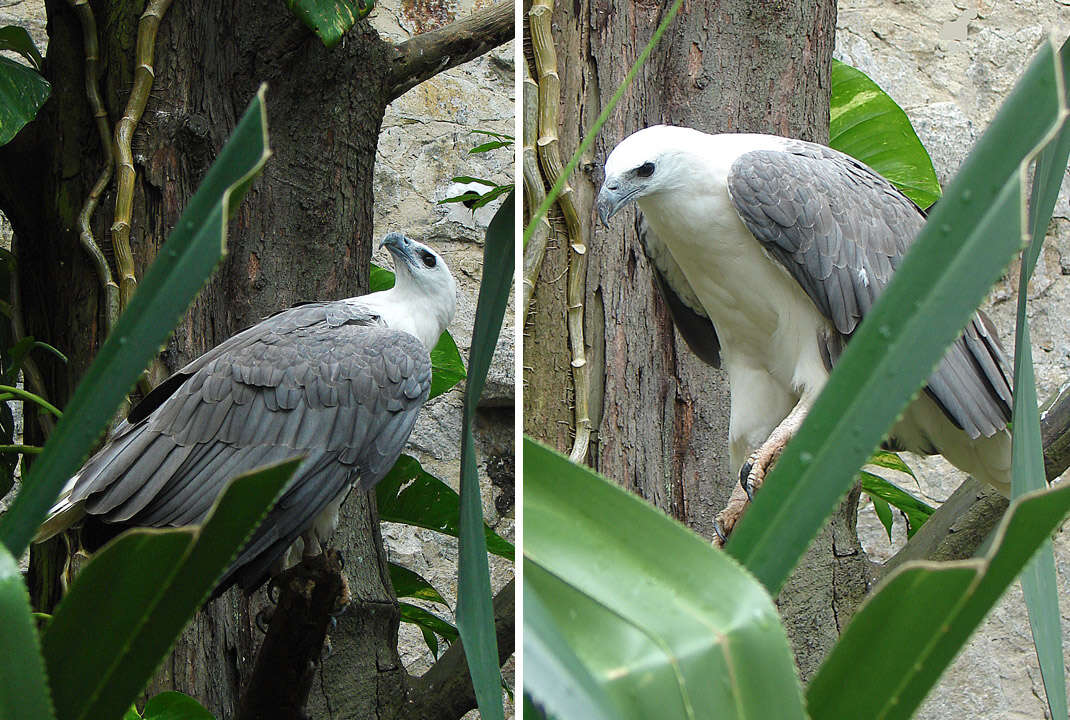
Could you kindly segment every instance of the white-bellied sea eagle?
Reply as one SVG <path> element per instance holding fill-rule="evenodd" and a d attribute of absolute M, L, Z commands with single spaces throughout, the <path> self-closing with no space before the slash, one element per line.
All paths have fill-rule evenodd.
<path fill-rule="evenodd" d="M 388 290 L 338 301 L 306 303 L 280 312 L 226 340 L 164 381 L 130 412 L 100 451 L 69 481 L 36 538 L 42 541 L 84 518 L 120 527 L 170 527 L 201 523 L 229 480 L 256 467 L 301 455 L 306 457 L 283 493 L 216 586 L 214 596 L 236 583 L 248 592 L 260 585 L 295 540 L 302 536 L 305 555 L 317 554 L 336 527 L 340 505 L 353 486 L 369 491 L 391 468 L 408 440 L 418 412 L 428 397 L 432 373 L 429 352 L 455 314 L 456 281 L 436 251 L 399 233 L 389 233 L 382 242 L 395 259 L 396 283 Z"/>
<path fill-rule="evenodd" d="M 655 126 L 636 132 L 621 142 L 608 157 L 596 209 L 603 223 L 634 200 L 642 211 L 639 236 L 676 325 L 689 346 L 702 360 L 725 369 L 730 385 L 730 461 L 749 497 L 800 425 L 850 337 L 886 285 L 925 221 L 925 213 L 878 173 L 845 154 L 817 144 L 764 134 L 707 134 L 684 127 Z M 952 464 L 1008 494 L 1010 485 L 1011 372 L 992 323 L 978 311 L 885 439 L 887 447 L 945 456 Z M 744 503 L 737 502 L 720 515 L 721 524 L 730 531 Z"/>

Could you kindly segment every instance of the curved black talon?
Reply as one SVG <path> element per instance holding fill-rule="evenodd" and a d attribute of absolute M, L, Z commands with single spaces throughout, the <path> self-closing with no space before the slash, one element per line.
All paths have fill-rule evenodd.
<path fill-rule="evenodd" d="M 727 535 L 724 530 L 719 520 L 715 518 L 714 523 L 713 529 L 715 533 L 723 546 L 727 541 Z"/>
<path fill-rule="evenodd" d="M 273 605 L 277 605 L 280 594 L 280 586 L 277 577 L 273 577 L 269 579 L 267 586 L 267 594 L 269 602 Z"/>
<path fill-rule="evenodd" d="M 740 471 L 740 485 L 748 497 L 748 501 L 753 502 L 753 492 L 749 483 L 749 476 L 753 467 L 753 463 L 748 459 L 743 465 Z"/>

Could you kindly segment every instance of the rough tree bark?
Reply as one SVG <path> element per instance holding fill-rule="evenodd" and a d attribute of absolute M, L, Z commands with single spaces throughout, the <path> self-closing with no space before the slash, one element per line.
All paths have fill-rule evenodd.
<path fill-rule="evenodd" d="M 242 328 L 295 301 L 352 296 L 367 291 L 367 270 L 372 244 L 372 175 L 378 134 L 386 105 L 407 89 L 441 71 L 467 61 L 513 38 L 513 4 L 507 0 L 443 29 L 395 46 L 383 40 L 361 21 L 330 51 L 281 4 L 263 0 L 176 2 L 162 22 L 156 44 L 155 86 L 134 140 L 136 179 L 131 243 L 140 278 L 261 82 L 268 82 L 267 108 L 274 155 L 231 222 L 228 257 L 193 305 L 161 355 L 166 367 L 175 369 Z M 53 85 L 52 97 L 36 121 L 0 152 L 0 206 L 14 228 L 26 333 L 46 339 L 70 357 L 67 365 L 42 359 L 46 396 L 63 405 L 103 340 L 102 294 L 93 270 L 77 239 L 76 217 L 104 161 L 85 97 L 82 28 L 66 0 L 47 0 L 49 45 L 45 73 Z M 375 507 L 361 492 L 352 494 L 343 511 L 342 549 L 354 601 L 332 633 L 334 652 L 321 671 L 310 710 L 315 717 L 400 717 L 408 680 L 396 651 L 399 612 L 389 581 Z M 231 591 L 196 616 L 148 691 L 176 688 L 195 696 L 218 717 L 232 717 L 261 635 L 251 620 L 264 601 Z M 100 30 L 103 100 L 112 122 L 122 114 L 134 73 L 134 42 L 141 3 L 92 2 Z M 48 546 L 35 550 L 31 570 L 37 603 L 49 608 L 58 596 L 49 569 L 60 549 Z M 106 246 L 115 193 L 110 187 L 91 225 L 99 244 Z"/>
<path fill-rule="evenodd" d="M 712 537 L 712 520 L 727 498 L 736 479 L 727 459 L 728 386 L 724 374 L 701 363 L 674 334 L 668 312 L 657 297 L 650 272 L 636 237 L 636 224 L 625 221 L 605 230 L 596 226 L 591 208 L 601 178 L 601 165 L 616 143 L 639 128 L 659 123 L 686 125 L 708 132 L 768 132 L 823 142 L 827 140 L 830 66 L 835 28 L 835 1 L 753 3 L 745 0 L 690 0 L 684 6 L 570 181 L 590 246 L 586 299 L 586 334 L 591 372 L 593 437 L 590 461 L 597 470 L 647 499 L 706 537 Z M 607 4 L 599 0 L 556 5 L 553 24 L 562 85 L 560 135 L 565 154 L 572 151 L 609 99 L 667 11 L 669 3 Z M 854 531 L 855 494 L 817 540 L 778 600 L 804 679 L 812 674 L 865 590 L 871 571 Z M 568 352 L 565 336 L 563 276 L 567 256 L 560 242 L 545 258 L 526 327 L 525 430 L 568 451 Z"/>

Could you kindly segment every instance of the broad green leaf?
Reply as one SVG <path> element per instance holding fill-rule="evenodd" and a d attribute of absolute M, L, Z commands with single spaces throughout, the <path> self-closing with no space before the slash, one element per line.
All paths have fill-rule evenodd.
<path fill-rule="evenodd" d="M 58 716 L 64 720 L 119 717 L 137 697 L 191 617 L 196 612 L 299 465 L 298 458 L 244 474 L 232 480 L 201 526 L 165 530 L 139 529 L 126 532 L 104 547 L 83 569 L 57 609 L 42 638 L 43 652 L 51 679 Z"/>
<path fill-rule="evenodd" d="M 753 572 L 772 593 L 781 587 L 809 543 L 853 481 L 853 477 L 962 328 L 1021 244 L 1024 234 L 1021 167 L 1063 122 L 1065 109 L 1056 94 L 1056 53 L 1051 43 L 1045 44 L 938 204 L 889 285 L 853 337 L 797 435 L 786 448 L 725 548 Z"/>
<path fill-rule="evenodd" d="M 568 586 L 533 563 L 525 559 L 523 646 L 525 696 L 537 698 L 552 715 L 564 718 L 584 718 L 588 720 L 614 720 L 622 715 L 614 702 L 573 650 L 572 644 L 578 635 L 570 631 L 569 625 L 579 624 L 579 632 L 587 632 L 588 625 L 567 605 L 554 596 L 555 592 L 568 592 Z M 582 608 L 592 613 L 612 614 L 580 593 L 574 593 Z M 543 601 L 540 592 L 545 593 L 563 620 L 559 623 Z"/>
<path fill-rule="evenodd" d="M 430 353 L 432 368 L 432 382 L 428 400 L 448 391 L 466 377 L 464 365 L 456 344 L 449 332 L 445 330 Z M 369 292 L 378 292 L 392 288 L 395 281 L 394 273 L 371 263 L 369 275 Z"/>
<path fill-rule="evenodd" d="M 833 60 L 831 75 L 829 146 L 864 162 L 889 180 L 921 208 L 929 208 L 940 196 L 941 192 L 931 160 L 904 111 L 875 83 L 862 72 L 837 60 Z"/>
<path fill-rule="evenodd" d="M 458 636 L 458 632 L 455 626 L 422 608 L 408 603 L 399 603 L 402 621 L 411 623 L 435 633 L 452 643 Z"/>
<path fill-rule="evenodd" d="M 424 470 L 416 459 L 403 454 L 384 479 L 377 484 L 375 489 L 379 514 L 382 520 L 407 524 L 432 530 L 455 537 L 459 535 L 460 498 L 456 492 L 442 481 Z M 510 560 L 514 558 L 514 546 L 499 536 L 488 526 L 484 525 L 488 552 Z"/>
<path fill-rule="evenodd" d="M 509 147 L 514 143 L 511 139 L 506 141 L 492 141 L 475 146 L 469 150 L 469 154 L 485 153 L 486 152 L 503 147 Z"/>
<path fill-rule="evenodd" d="M 327 48 L 333 48 L 358 19 L 366 17 L 374 7 L 374 0 L 286 0 L 288 8 L 308 27 L 313 30 Z"/>
<path fill-rule="evenodd" d="M 641 718 L 713 717 L 732 718 L 804 719 L 801 690 L 787 638 L 772 600 L 761 585 L 724 553 L 640 499 L 538 443 L 524 439 L 524 535 L 525 583 L 531 582 L 571 648 L 613 700 L 616 707 L 603 709 L 612 717 Z M 532 564 L 544 572 L 528 572 Z"/>
<path fill-rule="evenodd" d="M 873 505 L 874 511 L 886 531 L 890 543 L 892 540 L 892 536 L 894 520 L 893 514 L 889 503 L 878 496 L 870 495 L 870 498 Z"/>
<path fill-rule="evenodd" d="M 158 694 L 149 700 L 141 717 L 145 720 L 214 720 L 214 716 L 198 702 L 193 698 L 182 693 L 171 691 Z"/>
<path fill-rule="evenodd" d="M 49 437 L 45 450 L 31 466 L 21 491 L 0 521 L 0 539 L 14 555 L 21 556 L 67 479 L 74 474 L 151 357 L 164 342 L 225 252 L 227 219 L 269 156 L 264 90 L 262 86 L 139 285 L 138 290 L 74 393 L 63 416 Z"/>
<path fill-rule="evenodd" d="M 941 563 L 909 562 L 893 572 L 859 610 L 809 686 L 807 693 L 808 710 L 813 720 L 839 720 L 843 718 L 865 718 L 875 720 L 905 720 L 911 716 L 978 625 L 1042 543 L 1070 512 L 1070 487 L 1063 486 L 1053 490 L 1032 492 L 1013 502 L 996 533 L 994 545 L 984 558 Z"/>
<path fill-rule="evenodd" d="M 430 352 L 432 367 L 432 381 L 428 399 L 433 398 L 446 392 L 451 389 L 466 377 L 465 368 L 455 341 L 448 332 L 443 332 L 434 348 Z"/>
<path fill-rule="evenodd" d="M 1044 464 L 1027 310 L 1027 288 L 1044 240 L 1048 224 L 1067 164 L 1070 147 L 1070 126 L 1065 125 L 1041 153 L 1036 164 L 1030 207 L 1032 239 L 1021 261 L 1016 321 L 1014 376 L 1012 499 L 1047 486 Z M 1021 583 L 1051 716 L 1059 720 L 1067 720 L 1067 708 L 1062 633 L 1052 541 L 1046 538 L 1037 554 L 1022 572 Z M 1067 84 L 1070 73 L 1070 39 L 1062 47 L 1062 82 L 1064 94 L 1070 89 Z"/>
<path fill-rule="evenodd" d="M 0 617 L 3 629 L 0 633 L 0 692 L 0 718 L 7 720 L 54 720 L 56 716 L 53 707 L 36 629 L 31 613 L 30 598 L 16 561 L 5 547 L 0 546 Z"/>
<path fill-rule="evenodd" d="M 32 38 L 25 28 L 18 26 L 5 26 L 0 29 L 0 51 L 14 51 L 29 61 L 35 70 L 40 71 L 43 65 L 43 59 Z"/>
<path fill-rule="evenodd" d="M 38 111 L 50 95 L 51 86 L 37 71 L 7 57 L 0 57 L 0 145 L 8 143 L 22 127 L 35 118 Z"/>
<path fill-rule="evenodd" d="M 458 600 L 455 614 L 482 720 L 504 720 L 504 713 L 487 553 L 488 547 L 483 520 L 481 495 L 476 464 L 473 431 L 476 411 L 501 329 L 512 284 L 515 248 L 514 237 L 514 195 L 510 194 L 496 212 L 487 229 L 482 268 L 482 275 L 473 330 L 462 420 L 458 581 Z"/>
<path fill-rule="evenodd" d="M 883 450 L 878 450 L 872 454 L 867 463 L 881 467 L 898 471 L 907 474 L 916 479 L 915 475 L 911 468 L 907 465 L 897 453 Z"/>
<path fill-rule="evenodd" d="M 884 478 L 867 471 L 861 471 L 862 489 L 872 498 L 879 499 L 903 512 L 906 516 L 908 523 L 908 537 L 912 537 L 915 532 L 922 526 L 935 510 L 930 506 Z"/>
<path fill-rule="evenodd" d="M 388 566 L 392 585 L 397 597 L 410 597 L 440 604 L 448 607 L 448 604 L 438 591 L 425 579 L 417 573 L 400 565 L 390 562 Z"/>

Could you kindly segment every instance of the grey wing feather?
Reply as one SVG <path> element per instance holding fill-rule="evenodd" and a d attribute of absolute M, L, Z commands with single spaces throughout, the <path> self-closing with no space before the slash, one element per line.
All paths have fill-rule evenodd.
<path fill-rule="evenodd" d="M 402 450 L 430 389 L 431 367 L 427 351 L 416 337 L 381 325 L 377 316 L 342 302 L 309 304 L 285 311 L 237 335 L 180 370 L 166 395 L 156 394 L 148 411 L 139 407 L 134 423 L 123 423 L 109 443 L 85 464 L 72 489 L 71 502 L 85 501 L 86 512 L 107 521 L 147 526 L 171 526 L 201 522 L 230 478 L 254 468 L 301 454 L 306 457 L 281 499 L 234 561 L 220 589 L 235 580 L 248 589 L 262 582 L 269 567 L 333 499 L 359 479 L 362 488 L 370 488 L 388 471 Z"/>
<path fill-rule="evenodd" d="M 693 353 L 706 363 L 720 368 L 720 345 L 716 330 L 675 259 L 650 227 L 645 218 L 640 217 L 639 238 L 645 254 L 652 266 L 657 289 L 669 308 L 673 323 Z"/>
<path fill-rule="evenodd" d="M 838 347 L 849 338 L 882 291 L 925 222 L 924 213 L 883 177 L 847 155 L 820 145 L 795 140 L 783 151 L 760 150 L 742 154 L 734 163 L 728 179 L 729 195 L 743 222 L 770 255 L 787 269 L 841 337 Z M 953 422 L 973 437 L 993 435 L 1010 421 L 1011 394 L 1009 365 L 992 328 L 977 314 L 950 348 L 929 380 L 926 389 Z M 835 360 L 839 349 L 829 348 L 830 362 Z"/>

